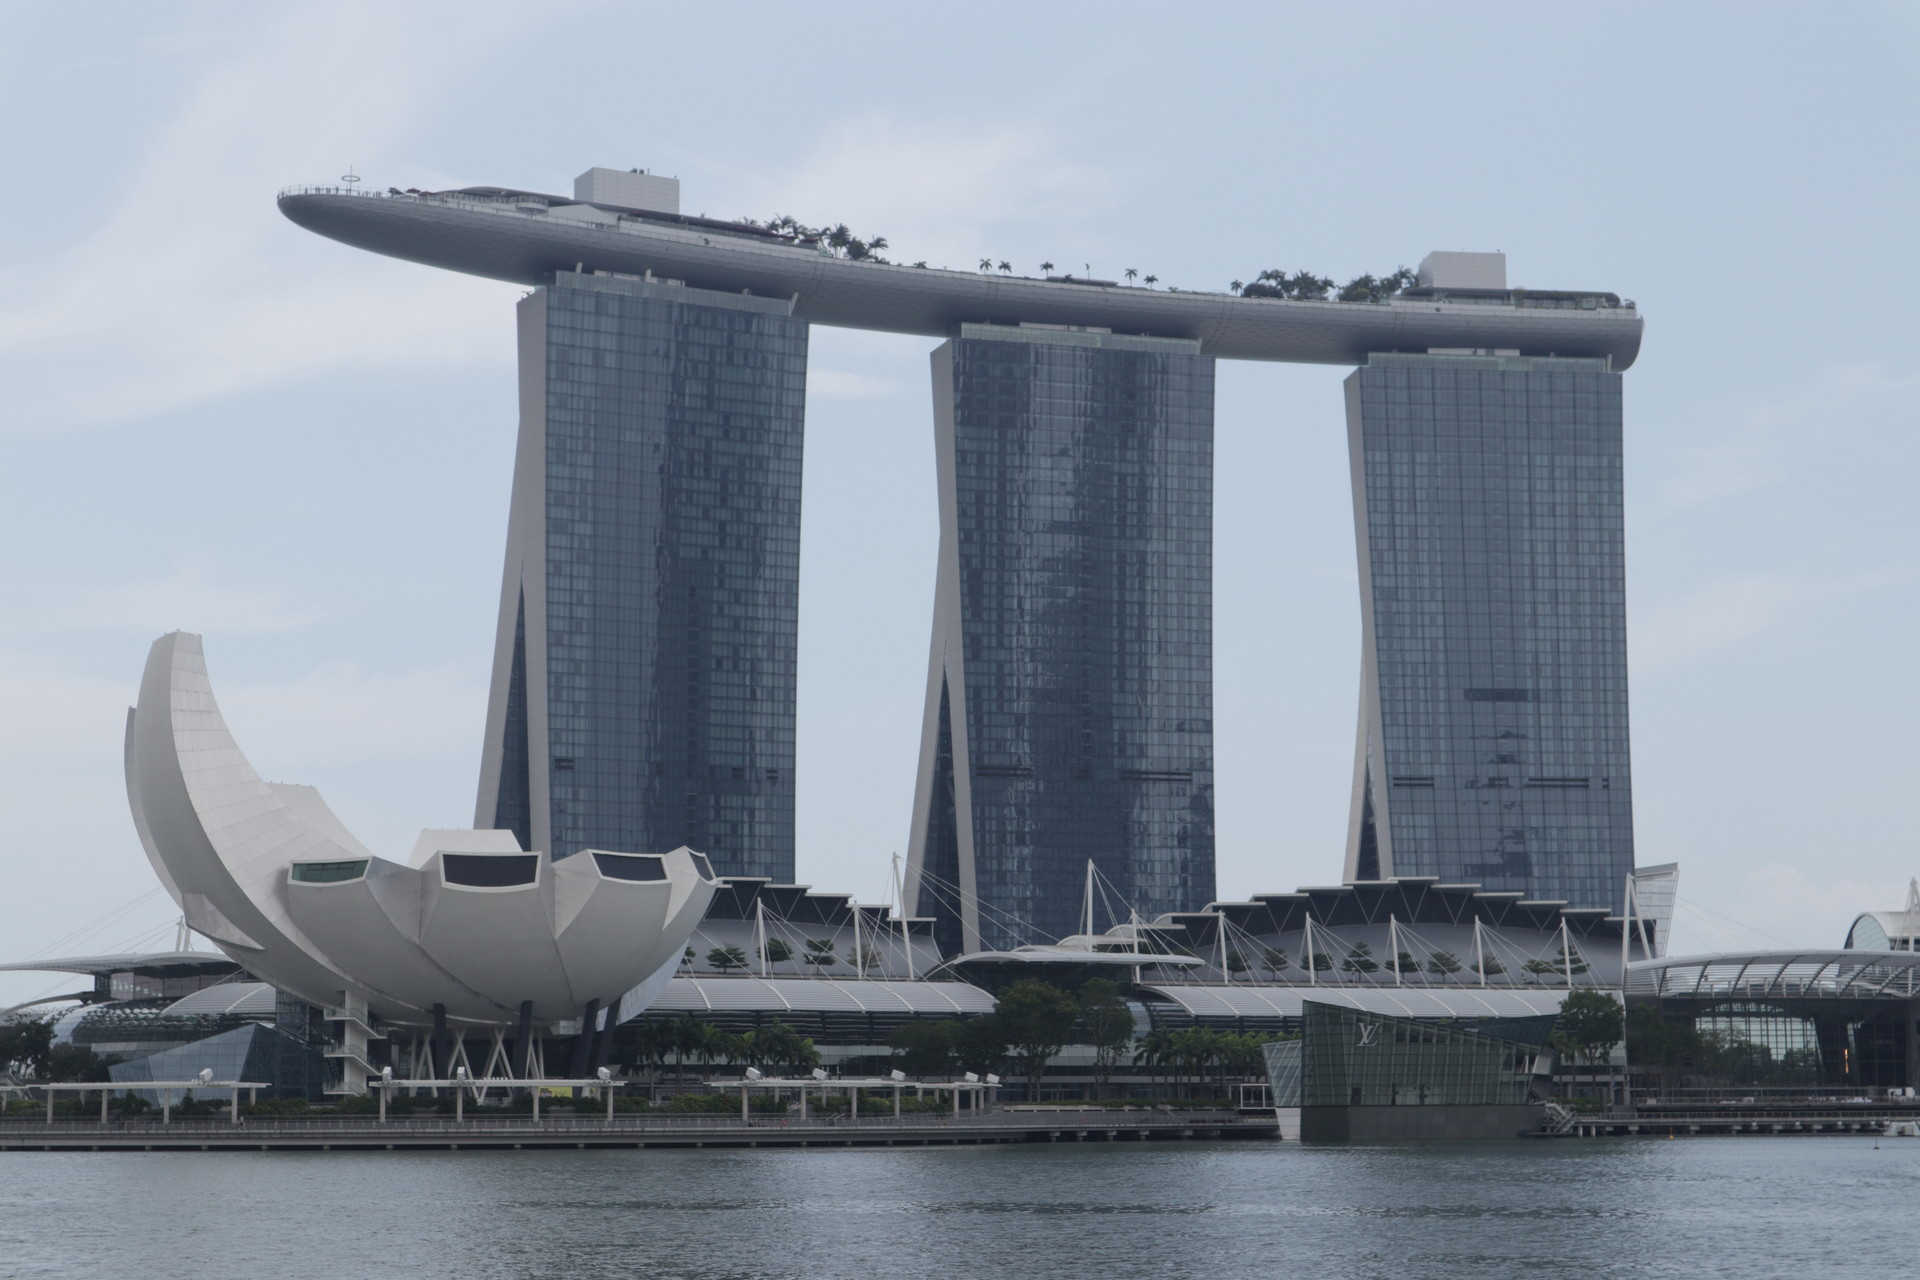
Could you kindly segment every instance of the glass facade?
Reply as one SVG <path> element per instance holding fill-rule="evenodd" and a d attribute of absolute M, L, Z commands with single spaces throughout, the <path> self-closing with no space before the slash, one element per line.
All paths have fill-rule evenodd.
<path fill-rule="evenodd" d="M 1600 360 L 1377 353 L 1345 383 L 1362 576 L 1364 656 L 1360 735 L 1347 869 L 1350 880 L 1422 875 L 1618 911 L 1633 863 L 1625 619 L 1621 379 Z"/>
<path fill-rule="evenodd" d="M 1144 916 L 1203 907 L 1214 892 L 1211 648 L 1213 363 L 1194 342 L 1080 332 L 968 325 L 933 355 L 942 527 L 935 630 L 911 855 L 918 913 L 937 917 L 945 951 L 1051 940 L 1078 931 L 1088 861 L 1118 895 Z"/>
<path fill-rule="evenodd" d="M 1920 1035 L 1920 1002 L 1904 999 L 1824 999 L 1732 1000 L 1665 998 L 1656 1005 L 1664 1021 L 1689 1026 L 1694 1034 L 1665 1056 L 1653 1049 L 1637 1053 L 1630 1038 L 1629 1053 L 1639 1067 L 1659 1073 L 1663 1087 L 1860 1089 L 1912 1085 L 1910 1064 L 1911 1036 Z"/>
<path fill-rule="evenodd" d="M 1536 1037 L 1542 1019 L 1514 1019 L 1519 1039 L 1501 1035 L 1501 1019 L 1484 1019 L 1463 1025 L 1382 1015 L 1310 1001 L 1303 1005 L 1301 1039 L 1263 1045 L 1275 1106 L 1334 1107 L 1361 1106 L 1513 1106 L 1527 1103 L 1535 1058 L 1541 1052 Z"/>
<path fill-rule="evenodd" d="M 686 845 L 709 854 L 718 873 L 792 879 L 797 601 L 807 325 L 791 317 L 791 303 L 621 277 L 561 273 L 522 302 L 522 431 L 478 825 L 513 829 L 524 845 L 562 858 L 586 848 L 652 853 Z"/>
<path fill-rule="evenodd" d="M 182 1081 L 195 1079 L 203 1069 L 211 1069 L 213 1079 L 253 1082 L 269 1086 L 259 1091 L 258 1096 L 320 1098 L 327 1082 L 327 1067 L 318 1049 L 268 1025 L 251 1023 L 189 1043 L 110 1065 L 110 1079 L 117 1084 L 159 1080 Z M 227 1099 L 232 1090 L 207 1088 L 192 1091 L 198 1100 Z M 157 1090 L 134 1090 L 150 1102 L 159 1103 Z"/>

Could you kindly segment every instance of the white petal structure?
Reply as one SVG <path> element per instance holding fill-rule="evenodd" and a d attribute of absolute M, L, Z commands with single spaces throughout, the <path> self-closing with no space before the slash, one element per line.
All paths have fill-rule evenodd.
<path fill-rule="evenodd" d="M 705 856 L 683 848 L 662 854 L 587 850 L 557 862 L 521 847 L 510 831 L 426 830 L 406 864 L 377 857 L 347 831 L 312 787 L 264 782 L 237 748 L 212 696 L 199 635 L 175 632 L 154 642 L 126 733 L 126 776 L 135 825 L 156 871 L 194 928 L 258 977 L 318 1005 L 363 1007 L 392 1023 L 429 1024 L 437 1014 L 468 1024 L 513 1025 L 529 1005 L 532 1020 L 549 1024 L 579 1019 L 591 1004 L 637 1012 L 673 971 L 717 884 Z"/>

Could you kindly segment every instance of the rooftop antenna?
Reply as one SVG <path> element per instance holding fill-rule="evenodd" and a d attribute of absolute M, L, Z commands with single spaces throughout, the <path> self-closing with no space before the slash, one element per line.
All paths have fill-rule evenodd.
<path fill-rule="evenodd" d="M 353 170 L 354 166 L 349 165 L 349 171 L 341 176 L 341 181 L 349 186 L 359 183 L 362 179 Z"/>

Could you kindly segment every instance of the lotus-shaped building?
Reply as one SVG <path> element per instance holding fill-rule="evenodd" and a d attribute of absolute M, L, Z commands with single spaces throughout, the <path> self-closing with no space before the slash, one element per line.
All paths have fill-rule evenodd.
<path fill-rule="evenodd" d="M 510 831 L 426 830 L 405 863 L 378 857 L 345 829 L 312 786 L 264 782 L 234 743 L 210 689 L 200 636 L 176 632 L 154 642 L 126 734 L 126 773 L 133 818 L 153 867 L 193 928 L 256 976 L 325 1009 L 351 1031 L 375 1024 L 517 1028 L 523 1044 L 534 1027 L 592 1032 L 604 1008 L 608 1027 L 641 1008 L 665 985 L 717 882 L 704 855 L 682 848 L 664 854 L 589 850 L 557 861 L 522 847 Z"/>

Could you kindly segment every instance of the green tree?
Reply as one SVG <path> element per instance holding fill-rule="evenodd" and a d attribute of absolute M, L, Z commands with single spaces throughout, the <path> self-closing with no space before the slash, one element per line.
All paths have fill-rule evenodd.
<path fill-rule="evenodd" d="M 24 1018 L 0 1024 L 0 1074 L 14 1074 L 28 1078 L 38 1078 L 45 1072 L 52 1047 L 53 1024 L 51 1019 Z"/>
<path fill-rule="evenodd" d="M 737 968 L 745 968 L 748 964 L 748 957 L 742 948 L 735 944 L 723 947 L 717 946 L 707 952 L 706 958 L 709 965 L 724 972 Z"/>
<path fill-rule="evenodd" d="M 983 1075 L 1000 1070 L 1008 1049 L 1008 1037 L 1004 1026 L 998 1016 L 989 1016 L 961 1020 L 955 1036 L 955 1056 L 961 1069 Z"/>
<path fill-rule="evenodd" d="M 1245 955 L 1237 949 L 1230 949 L 1227 953 L 1225 960 L 1226 970 L 1232 974 L 1242 974 L 1248 971 L 1250 965 Z"/>
<path fill-rule="evenodd" d="M 1474 971 L 1486 975 L 1495 975 L 1505 973 L 1506 967 L 1496 954 L 1486 953 L 1480 961 L 1476 961 L 1472 967 Z"/>
<path fill-rule="evenodd" d="M 845 962 L 863 974 L 879 968 L 881 963 L 881 954 L 875 946 L 863 943 L 859 947 L 851 949 Z"/>
<path fill-rule="evenodd" d="M 1345 972 L 1364 974 L 1375 972 L 1380 967 L 1377 961 L 1372 958 L 1370 944 L 1363 941 L 1354 943 L 1340 967 Z"/>
<path fill-rule="evenodd" d="M 1624 1009 L 1612 994 L 1587 988 L 1570 991 L 1562 1003 L 1556 1028 L 1578 1046 L 1580 1054 L 1592 1063 L 1610 1055 L 1625 1033 Z"/>
<path fill-rule="evenodd" d="M 1137 269 L 1129 267 L 1124 271 L 1124 277 L 1127 281 L 1131 282 L 1138 277 L 1139 273 Z"/>
<path fill-rule="evenodd" d="M 1150 289 L 1158 280 L 1157 275 L 1149 274 L 1143 277 L 1143 281 Z"/>
<path fill-rule="evenodd" d="M 104 1082 L 110 1079 L 107 1062 L 86 1046 L 68 1043 L 53 1045 L 47 1056 L 46 1076 L 52 1082 Z"/>
<path fill-rule="evenodd" d="M 1396 964 L 1397 972 L 1402 976 L 1419 973 L 1421 968 L 1418 960 L 1412 953 L 1402 950 L 1397 953 Z"/>
<path fill-rule="evenodd" d="M 835 941 L 830 938 L 824 939 L 809 939 L 804 942 L 803 962 L 813 966 L 820 967 L 832 966 L 836 961 L 835 950 Z"/>
<path fill-rule="evenodd" d="M 1157 1081 L 1164 1079 L 1166 1069 L 1172 1064 L 1172 1033 L 1164 1027 L 1154 1027 L 1142 1036 L 1134 1056 L 1135 1064 L 1151 1069 Z"/>
<path fill-rule="evenodd" d="M 718 1030 L 712 1025 L 688 1014 L 674 1021 L 672 1028 L 672 1045 L 675 1056 L 676 1075 L 684 1074 L 685 1062 L 688 1056 L 699 1058 L 705 1054 Z"/>
<path fill-rule="evenodd" d="M 984 257 L 979 260 L 979 270 L 982 272 L 990 272 L 993 268 L 993 259 Z"/>
<path fill-rule="evenodd" d="M 996 1017 L 1014 1060 L 1028 1078 L 1028 1101 L 1038 1101 L 1046 1065 L 1071 1039 L 1080 1008 L 1068 993 L 1040 979 L 1022 978 L 1010 985 L 998 998 Z"/>
<path fill-rule="evenodd" d="M 630 1052 L 627 1062 L 629 1067 L 646 1066 L 650 1073 L 650 1092 L 653 1083 L 657 1083 L 657 1071 L 664 1066 L 667 1058 L 674 1050 L 676 1038 L 674 1024 L 667 1020 L 648 1018 L 642 1020 L 633 1033 Z"/>
<path fill-rule="evenodd" d="M 1664 1089 L 1681 1069 L 1691 1064 L 1702 1051 L 1702 1038 L 1689 1023 L 1663 1021 L 1655 1004 L 1639 1004 L 1628 1010 L 1625 1021 L 1625 1040 L 1629 1061 L 1637 1068 L 1652 1069 L 1659 1075 Z"/>
<path fill-rule="evenodd" d="M 1045 261 L 1040 264 L 1040 268 L 1044 275 L 1055 270 L 1055 264 L 1050 261 Z"/>
<path fill-rule="evenodd" d="M 794 955 L 794 950 L 791 944 L 780 938 L 768 938 L 761 949 L 765 960 L 770 967 L 791 961 Z"/>
<path fill-rule="evenodd" d="M 900 1069 L 914 1077 L 952 1076 L 954 1072 L 960 1027 L 956 1019 L 918 1020 L 902 1024 L 888 1034 L 887 1043 L 894 1051 Z"/>
<path fill-rule="evenodd" d="M 1261 953 L 1261 966 L 1271 976 L 1276 976 L 1292 966 L 1292 961 L 1285 951 L 1272 947 L 1264 947 Z"/>
<path fill-rule="evenodd" d="M 1013 269 L 1012 265 L 1009 261 L 1003 260 L 998 263 L 998 269 L 1003 273 L 1010 274 Z"/>
<path fill-rule="evenodd" d="M 1101 1097 L 1117 1065 L 1133 1041 L 1135 1026 L 1132 1012 L 1115 983 L 1106 979 L 1091 979 L 1082 984 L 1078 993 L 1080 1012 L 1079 1022 L 1087 1043 L 1094 1051 L 1094 1098 Z"/>
<path fill-rule="evenodd" d="M 1458 958 L 1448 951 L 1434 951 L 1429 956 L 1426 966 L 1427 973 L 1442 975 L 1448 975 L 1460 972 L 1463 967 Z"/>
<path fill-rule="evenodd" d="M 820 1057 L 812 1040 L 801 1036 L 789 1024 L 776 1020 L 767 1026 L 756 1029 L 750 1033 L 753 1038 L 752 1044 L 744 1047 L 746 1051 L 755 1055 L 760 1063 L 790 1072 L 808 1071 L 819 1065 Z"/>

